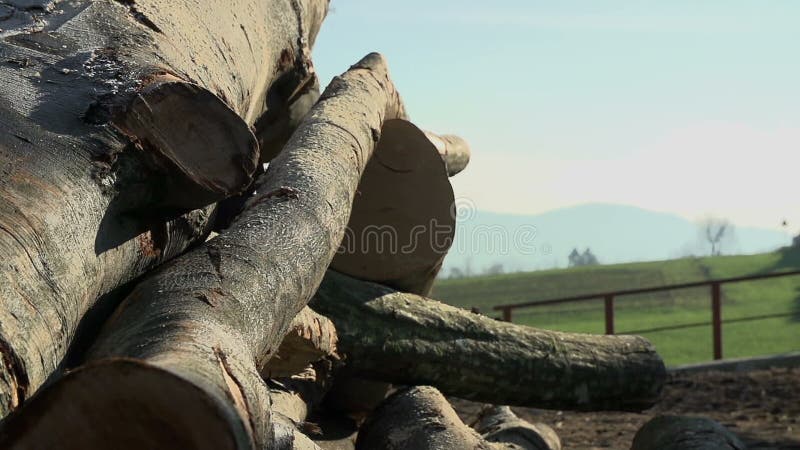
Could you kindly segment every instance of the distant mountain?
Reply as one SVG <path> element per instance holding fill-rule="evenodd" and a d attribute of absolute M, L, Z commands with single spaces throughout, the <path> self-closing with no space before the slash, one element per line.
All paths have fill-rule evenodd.
<path fill-rule="evenodd" d="M 460 211 L 456 239 L 444 263 L 443 276 L 449 276 L 453 267 L 474 274 L 485 272 L 490 266 L 502 264 L 504 271 L 534 270 L 566 266 L 569 253 L 574 247 L 582 251 L 588 246 L 602 263 L 614 263 L 668 259 L 691 255 L 708 255 L 710 249 L 700 238 L 697 224 L 676 215 L 651 211 L 631 206 L 607 204 L 588 204 L 551 211 L 537 215 L 519 215 L 495 213 L 483 211 Z M 734 233 L 722 246 L 722 254 L 749 254 L 769 251 L 790 244 L 792 238 L 786 233 L 767 229 L 736 227 Z"/>

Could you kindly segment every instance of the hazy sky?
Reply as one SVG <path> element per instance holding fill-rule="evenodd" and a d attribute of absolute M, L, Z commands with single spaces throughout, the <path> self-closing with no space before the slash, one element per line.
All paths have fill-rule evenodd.
<path fill-rule="evenodd" d="M 590 202 L 622 203 L 679 214 L 693 220 L 709 215 L 725 216 L 737 224 L 779 228 L 784 217 L 790 221 L 789 231 L 800 232 L 800 207 L 796 185 L 800 167 L 800 0 L 696 0 L 644 1 L 591 0 L 579 1 L 499 0 L 494 2 L 465 0 L 331 0 L 333 9 L 316 43 L 315 60 L 323 85 L 371 50 L 384 53 L 413 120 L 423 128 L 464 136 L 473 146 L 471 167 L 453 179 L 456 196 L 470 200 L 480 209 L 502 212 L 533 213 Z"/>

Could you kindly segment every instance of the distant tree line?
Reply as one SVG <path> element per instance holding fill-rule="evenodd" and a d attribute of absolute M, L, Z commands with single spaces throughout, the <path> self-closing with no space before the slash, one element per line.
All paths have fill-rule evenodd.
<path fill-rule="evenodd" d="M 455 267 L 451 267 L 447 278 L 453 279 L 466 278 L 473 276 L 486 275 L 500 275 L 505 273 L 505 266 L 501 263 L 495 263 L 486 267 L 482 270 L 475 273 L 472 272 L 469 262 L 464 268 Z"/>
<path fill-rule="evenodd" d="M 569 254 L 568 259 L 569 260 L 568 265 L 570 267 L 576 267 L 598 265 L 599 262 L 596 256 L 591 252 L 590 248 L 586 248 L 584 252 L 580 253 L 577 248 L 573 248 L 572 252 Z"/>

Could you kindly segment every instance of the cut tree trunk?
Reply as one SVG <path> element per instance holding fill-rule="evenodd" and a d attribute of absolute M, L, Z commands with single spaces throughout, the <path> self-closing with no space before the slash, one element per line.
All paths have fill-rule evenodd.
<path fill-rule="evenodd" d="M 662 415 L 654 418 L 641 427 L 635 436 L 631 450 L 649 450 L 653 449 L 664 450 L 746 450 L 746 446 L 736 435 L 720 424 L 710 419 L 701 417 L 670 416 Z"/>
<path fill-rule="evenodd" d="M 638 336 L 600 336 L 548 331 L 498 321 L 415 295 L 402 293 L 380 285 L 356 280 L 329 270 L 311 304 L 312 309 L 334 321 L 339 339 L 339 349 L 349 370 L 359 376 L 403 385 L 433 385 L 448 395 L 487 403 L 574 410 L 641 410 L 652 406 L 657 400 L 666 379 L 666 371 L 662 360 L 648 341 Z"/>
<path fill-rule="evenodd" d="M 362 177 L 344 239 L 331 265 L 336 270 L 359 279 L 381 283 L 402 291 L 425 295 L 430 291 L 443 260 L 454 239 L 455 229 L 454 196 L 444 161 L 426 133 L 406 120 L 396 119 L 384 123 L 379 144 Z M 392 389 L 390 384 L 354 378 L 345 373 L 340 373 L 329 397 L 328 404 L 331 408 L 359 416 L 367 414 L 383 400 Z"/>
<path fill-rule="evenodd" d="M 465 169 L 469 162 L 471 154 L 470 148 L 467 142 L 459 136 L 451 135 L 440 135 L 426 130 L 425 134 L 436 147 L 444 161 L 446 165 L 448 175 L 452 177 Z"/>
<path fill-rule="evenodd" d="M 442 394 L 433 387 L 421 386 L 402 390 L 387 399 L 362 426 L 357 439 L 356 448 L 360 450 L 390 450 L 399 449 L 432 450 L 469 449 L 480 450 L 521 450 L 518 446 L 508 443 L 489 442 L 463 423 Z"/>
<path fill-rule="evenodd" d="M 500 443 L 513 444 L 522 450 L 561 450 L 561 442 L 554 430 L 545 424 L 541 423 L 532 424 L 521 419 L 513 413 L 509 406 L 490 406 L 482 411 L 475 429 L 487 441 Z"/>
<path fill-rule="evenodd" d="M 118 449 L 161 448 L 235 449 L 268 448 L 288 439 L 272 421 L 268 390 L 257 369 L 276 352 L 293 319 L 315 292 L 342 238 L 361 174 L 377 143 L 384 120 L 402 115 L 403 107 L 381 55 L 371 54 L 333 81 L 263 177 L 259 178 L 258 192 L 227 230 L 143 280 L 119 307 L 98 338 L 90 356 L 93 362 L 55 382 L 10 425 L 6 449 L 42 448 L 89 449 L 114 447 Z M 175 445 L 175 439 L 192 439 L 190 445 Z"/>
<path fill-rule="evenodd" d="M 213 208 L 184 213 L 246 188 L 259 154 L 250 127 L 270 107 L 268 98 L 297 98 L 314 75 L 307 55 L 327 8 L 327 0 L 216 0 L 201 3 L 185 0 L 90 1 L 10 0 L 0 6 L 0 256 L 0 419 L 38 389 L 58 367 L 82 317 L 101 296 L 204 239 L 213 220 Z"/>
<path fill-rule="evenodd" d="M 429 292 L 443 260 L 453 241 L 455 233 L 454 195 L 444 163 L 437 150 L 425 133 L 408 121 L 399 119 L 387 121 L 383 126 L 380 142 L 373 158 L 368 164 L 360 184 L 345 237 L 331 265 L 333 269 L 359 279 L 377 282 L 402 291 L 424 295 Z"/>

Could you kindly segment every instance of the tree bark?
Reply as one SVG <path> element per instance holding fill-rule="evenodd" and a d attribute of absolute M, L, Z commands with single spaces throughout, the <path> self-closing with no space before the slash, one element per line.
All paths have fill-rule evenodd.
<path fill-rule="evenodd" d="M 277 443 L 271 419 L 268 390 L 257 369 L 275 353 L 292 320 L 313 295 L 342 238 L 361 174 L 380 136 L 381 123 L 402 113 L 403 107 L 381 56 L 373 53 L 334 80 L 259 182 L 257 193 L 227 230 L 143 280 L 119 307 L 96 342 L 90 357 L 96 362 L 71 373 L 48 388 L 48 396 L 27 410 L 6 448 L 49 448 L 57 443 L 60 448 L 175 448 L 173 436 L 189 436 L 199 448 L 236 449 L 264 448 Z M 86 429 L 79 439 L 74 437 L 75 428 L 88 422 L 103 423 Z M 88 390 L 84 387 L 106 383 L 104 390 Z M 67 408 L 80 414 L 63 414 Z M 153 411 L 160 421 L 153 423 Z"/>
<path fill-rule="evenodd" d="M 434 387 L 422 386 L 405 389 L 388 398 L 373 414 L 362 427 L 357 438 L 356 448 L 360 450 L 390 450 L 399 449 L 432 450 L 469 449 L 480 450 L 518 450 L 522 448 L 513 444 L 489 442 L 484 439 L 474 430 L 464 424 L 444 397 Z"/>
<path fill-rule="evenodd" d="M 561 450 L 561 441 L 553 429 L 546 425 L 541 423 L 532 424 L 521 419 L 507 406 L 491 406 L 483 410 L 478 422 L 475 426 L 475 430 L 481 434 L 483 438 L 489 442 L 512 444 L 523 450 Z"/>
<path fill-rule="evenodd" d="M 261 371 L 263 378 L 278 378 L 291 376 L 303 372 L 309 364 L 314 363 L 324 358 L 334 360 L 338 360 L 337 347 L 338 339 L 334 325 L 329 319 L 314 312 L 306 306 L 298 315 L 293 318 L 288 332 L 281 343 L 274 357 L 269 360 Z"/>
<path fill-rule="evenodd" d="M 638 336 L 597 336 L 541 330 L 498 321 L 418 296 L 398 292 L 380 285 L 356 280 L 329 270 L 311 304 L 312 308 L 334 321 L 339 338 L 339 349 L 347 365 L 356 375 L 397 384 L 435 386 L 447 395 L 488 403 L 570 410 L 643 410 L 657 401 L 666 378 L 666 371 L 662 360 L 648 341 Z"/>
<path fill-rule="evenodd" d="M 15 409 L 57 369 L 82 317 L 99 297 L 204 239 L 214 218 L 212 207 L 185 214 L 186 208 L 198 207 L 245 187 L 257 155 L 250 126 L 268 109 L 266 98 L 293 92 L 314 75 L 307 55 L 327 8 L 327 0 L 210 1 L 199 4 L 186 0 L 88 1 L 4 1 L 0 18 L 0 186 L 0 402 L 0 418 Z"/>
<path fill-rule="evenodd" d="M 436 148 L 423 131 L 407 120 L 388 120 L 383 127 L 381 140 L 373 158 L 368 164 L 360 184 L 345 237 L 338 252 L 331 265 L 333 269 L 356 278 L 380 283 L 402 291 L 424 295 L 428 293 L 454 238 L 455 232 L 454 194 L 446 172 L 445 165 Z"/>
<path fill-rule="evenodd" d="M 471 154 L 470 148 L 467 142 L 458 136 L 452 135 L 440 135 L 426 130 L 425 134 L 438 150 L 446 165 L 448 175 L 452 177 L 465 169 L 469 162 Z"/>
<path fill-rule="evenodd" d="M 648 450 L 652 449 L 667 450 L 746 450 L 746 446 L 738 437 L 723 426 L 711 419 L 700 417 L 666 416 L 662 415 L 654 418 L 641 427 L 635 436 L 631 450 Z"/>

